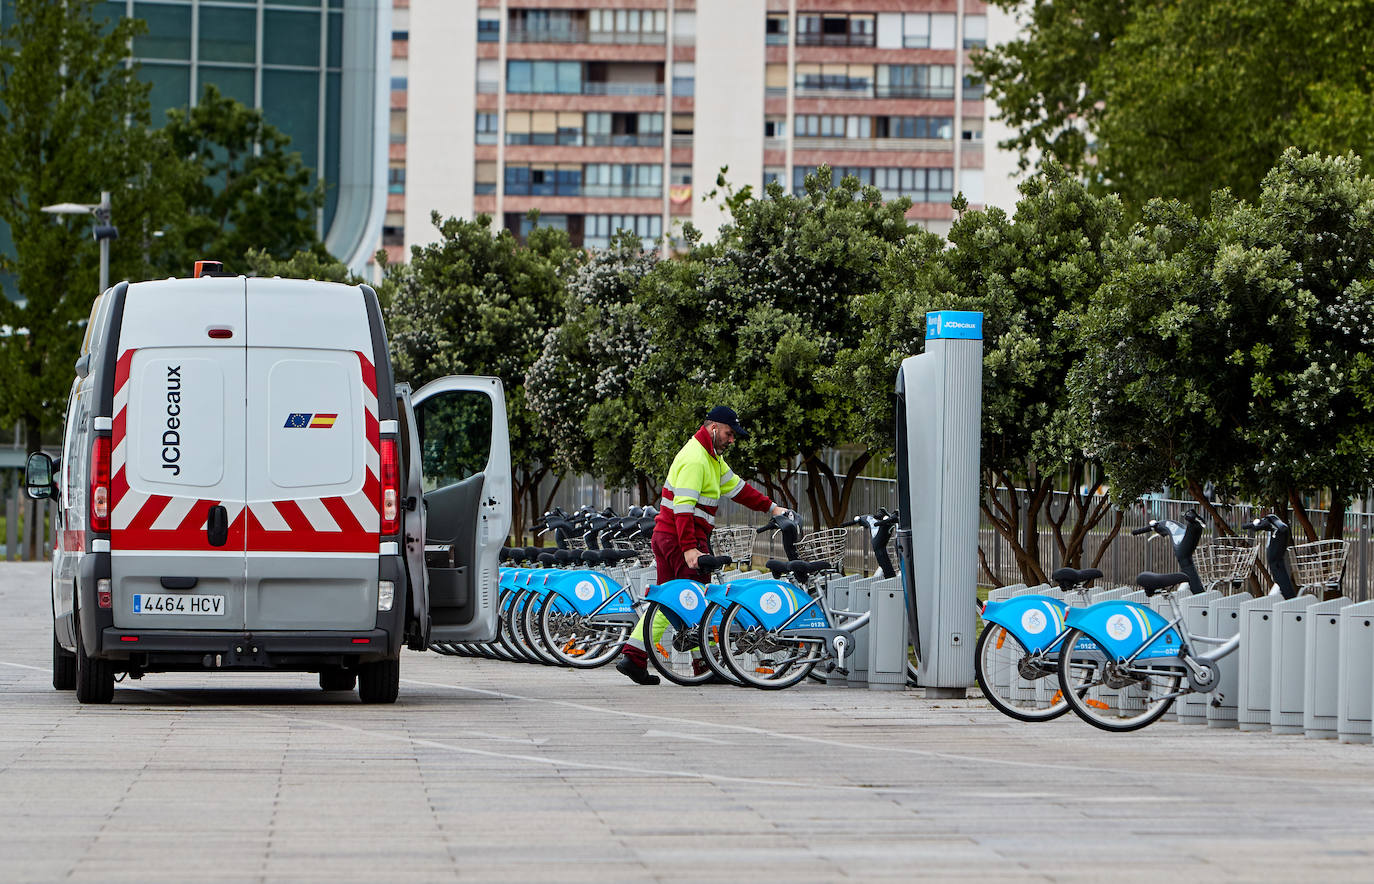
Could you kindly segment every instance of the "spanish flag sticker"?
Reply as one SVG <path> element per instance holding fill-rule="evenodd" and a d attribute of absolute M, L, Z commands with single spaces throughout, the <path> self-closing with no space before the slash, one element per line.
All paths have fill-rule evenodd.
<path fill-rule="evenodd" d="M 332 428 L 337 418 L 337 413 L 332 414 L 316 413 L 310 423 L 308 428 Z"/>

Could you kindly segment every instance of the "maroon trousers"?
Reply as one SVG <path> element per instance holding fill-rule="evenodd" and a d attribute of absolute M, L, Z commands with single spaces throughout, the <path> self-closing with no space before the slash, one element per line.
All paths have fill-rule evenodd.
<path fill-rule="evenodd" d="M 651 539 L 651 548 L 654 554 L 657 571 L 656 582 L 660 585 L 674 579 L 689 579 L 701 582 L 706 581 L 706 575 L 699 570 L 688 566 L 678 538 L 675 534 L 655 531 Z"/>

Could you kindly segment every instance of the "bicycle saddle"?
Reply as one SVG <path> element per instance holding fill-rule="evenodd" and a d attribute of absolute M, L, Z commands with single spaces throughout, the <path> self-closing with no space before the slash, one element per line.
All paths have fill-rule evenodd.
<path fill-rule="evenodd" d="M 537 561 L 546 566 L 552 566 L 556 560 L 555 554 L 551 552 L 542 553 L 537 556 Z"/>
<path fill-rule="evenodd" d="M 1178 572 L 1165 574 L 1159 574 L 1151 572 L 1141 572 L 1136 579 L 1136 583 L 1143 588 L 1148 596 L 1152 596 L 1157 592 L 1174 587 L 1179 584 L 1187 583 L 1188 579 L 1187 575 Z"/>
<path fill-rule="evenodd" d="M 1071 586 L 1084 584 L 1091 580 L 1103 577 L 1103 572 L 1098 569 L 1087 569 L 1079 570 L 1065 567 L 1054 571 L 1050 579 L 1063 589 L 1068 590 Z"/>

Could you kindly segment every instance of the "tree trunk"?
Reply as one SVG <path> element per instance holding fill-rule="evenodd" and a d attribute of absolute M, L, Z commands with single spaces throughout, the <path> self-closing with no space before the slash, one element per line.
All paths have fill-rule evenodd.
<path fill-rule="evenodd" d="M 1015 481 L 1006 473 L 992 470 L 988 475 L 988 492 L 979 506 L 999 535 L 1009 543 L 1023 582 L 1033 584 L 1048 582 L 1045 570 L 1040 561 L 1038 522 L 1040 514 L 1052 489 L 1049 480 L 1033 478 L 1027 484 L 1032 487 L 1018 491 Z M 1004 504 L 997 494 L 999 487 L 1008 491 L 1008 502 Z M 1021 505 L 1023 498 L 1027 504 L 1024 522 L 1021 515 Z"/>
<path fill-rule="evenodd" d="M 1343 538 L 1344 524 L 1344 518 L 1347 506 L 1345 498 L 1336 499 L 1333 494 L 1333 501 L 1326 520 L 1325 528 L 1323 532 L 1323 540 L 1335 540 Z"/>
<path fill-rule="evenodd" d="M 849 503 L 859 475 L 872 458 L 872 451 L 866 449 L 858 455 L 846 470 L 843 480 L 838 480 L 830 466 L 813 451 L 804 455 L 803 460 L 808 476 L 807 493 L 817 517 L 817 527 L 838 527 L 850 517 Z"/>
<path fill-rule="evenodd" d="M 1318 539 L 1318 535 L 1312 523 L 1300 496 L 1296 489 L 1289 488 L 1289 500 L 1291 504 L 1294 518 L 1305 532 L 1307 541 L 1314 541 Z"/>
<path fill-rule="evenodd" d="M 1213 521 L 1214 533 L 1220 536 L 1233 536 L 1237 533 L 1233 528 L 1205 495 L 1202 485 L 1194 477 L 1184 477 L 1190 493 Z"/>

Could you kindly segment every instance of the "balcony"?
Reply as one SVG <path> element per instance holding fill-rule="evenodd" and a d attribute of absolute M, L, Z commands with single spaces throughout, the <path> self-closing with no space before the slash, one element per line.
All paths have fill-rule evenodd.
<path fill-rule="evenodd" d="M 953 85 L 928 85 L 891 84 L 877 86 L 874 92 L 875 97 L 881 98 L 953 100 L 955 91 Z"/>
<path fill-rule="evenodd" d="M 876 35 L 872 33 L 810 33 L 797 33 L 796 45 L 801 46 L 873 47 L 876 43 Z M 785 44 L 786 40 L 785 34 L 780 36 L 784 37 L 781 42 Z"/>
<path fill-rule="evenodd" d="M 796 137 L 793 143 L 794 150 L 836 151 L 841 150 L 866 150 L 900 152 L 940 152 L 953 150 L 953 139 L 856 138 L 831 137 Z M 765 147 L 769 146 L 769 141 L 765 140 Z"/>
<path fill-rule="evenodd" d="M 599 82 L 587 81 L 582 84 L 582 94 L 592 96 L 664 96 L 664 83 L 614 82 Z"/>
<path fill-rule="evenodd" d="M 665 32 L 627 31 L 593 31 L 586 27 L 530 28 L 512 26 L 508 33 L 508 41 L 514 43 L 598 44 L 596 45 L 663 45 L 667 42 Z"/>
<path fill-rule="evenodd" d="M 663 136 L 659 134 L 587 134 L 584 138 L 585 146 L 604 147 L 608 146 L 619 147 L 660 147 L 663 143 Z"/>
<path fill-rule="evenodd" d="M 593 184 L 587 184 L 582 186 L 582 195 L 589 197 L 645 198 L 662 198 L 662 185 Z"/>

